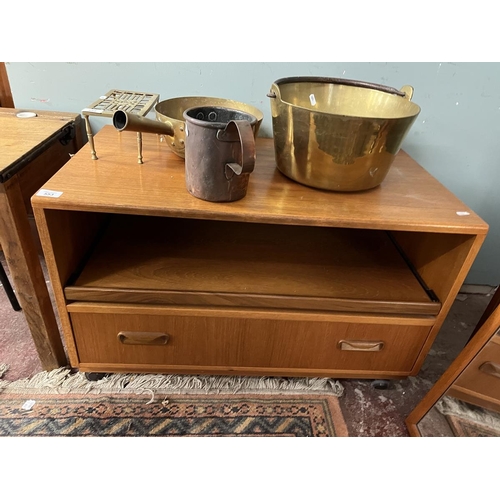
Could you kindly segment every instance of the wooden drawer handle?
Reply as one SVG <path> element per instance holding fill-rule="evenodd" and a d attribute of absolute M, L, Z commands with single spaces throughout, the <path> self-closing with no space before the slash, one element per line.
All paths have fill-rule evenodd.
<path fill-rule="evenodd" d="M 137 332 L 123 331 L 117 334 L 118 339 L 122 344 L 131 345 L 166 345 L 169 339 L 169 335 L 165 333 L 161 332 Z"/>
<path fill-rule="evenodd" d="M 479 370 L 486 374 L 493 376 L 497 378 L 500 378 L 500 364 L 488 361 L 479 366 Z"/>
<path fill-rule="evenodd" d="M 341 340 L 338 344 L 339 349 L 343 350 L 356 351 L 366 351 L 373 352 L 382 350 L 384 347 L 384 342 L 382 341 L 369 342 L 365 341 L 358 341 L 354 340 L 352 341 Z"/>

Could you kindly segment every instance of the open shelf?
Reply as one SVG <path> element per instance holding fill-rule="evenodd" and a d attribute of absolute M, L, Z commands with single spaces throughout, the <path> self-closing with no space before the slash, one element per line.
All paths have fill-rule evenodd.
<path fill-rule="evenodd" d="M 441 304 L 431 300 L 385 231 L 279 225 L 123 215 L 112 215 L 105 231 L 77 278 L 64 289 L 67 300 L 160 304 L 254 307 L 373 313 L 437 315 Z"/>

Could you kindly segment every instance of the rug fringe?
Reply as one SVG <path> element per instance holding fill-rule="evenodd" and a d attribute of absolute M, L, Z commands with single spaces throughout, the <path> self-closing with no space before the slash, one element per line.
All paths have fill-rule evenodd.
<path fill-rule="evenodd" d="M 145 392 L 163 394 L 233 394 L 237 393 L 300 394 L 330 394 L 338 397 L 342 396 L 344 389 L 340 382 L 327 378 L 289 378 L 267 377 L 219 376 L 205 376 L 142 374 L 111 374 L 98 381 L 89 381 L 82 372 L 73 373 L 67 368 L 60 368 L 47 372 L 41 372 L 30 378 L 9 382 L 0 382 L 0 390 L 7 393 L 29 393 L 31 389 L 44 394 L 93 393 L 129 393 L 140 394 Z"/>
<path fill-rule="evenodd" d="M 479 408 L 472 410 L 470 406 L 463 402 L 447 396 L 445 396 L 436 403 L 436 409 L 444 415 L 449 415 L 464 418 L 475 422 L 475 423 L 487 425 L 496 429 L 500 429 L 500 419 L 496 413 L 487 410 L 483 408 Z"/>
<path fill-rule="evenodd" d="M 9 370 L 9 365 L 8 365 L 4 363 L 0 363 L 0 379 L 2 378 L 5 373 Z"/>

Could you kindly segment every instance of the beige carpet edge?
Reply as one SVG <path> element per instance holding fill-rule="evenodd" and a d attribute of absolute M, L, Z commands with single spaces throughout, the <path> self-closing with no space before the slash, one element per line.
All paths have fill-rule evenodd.
<path fill-rule="evenodd" d="M 449 396 L 445 396 L 436 403 L 436 408 L 441 414 L 453 416 L 491 427 L 498 430 L 500 429 L 500 420 L 499 415 L 484 408 L 477 408 L 473 410 L 465 403 Z"/>
<path fill-rule="evenodd" d="M 153 397 L 156 394 L 235 394 L 239 393 L 252 394 L 325 394 L 339 397 L 343 395 L 344 389 L 340 382 L 329 378 L 290 378 L 268 377 L 218 376 L 202 376 L 159 374 L 111 374 L 98 381 L 89 381 L 82 372 L 72 373 L 69 368 L 61 368 L 54 370 L 37 373 L 32 377 L 11 382 L 0 380 L 0 392 L 7 394 L 28 394 L 32 393 L 45 394 L 132 394 L 150 393 Z"/>

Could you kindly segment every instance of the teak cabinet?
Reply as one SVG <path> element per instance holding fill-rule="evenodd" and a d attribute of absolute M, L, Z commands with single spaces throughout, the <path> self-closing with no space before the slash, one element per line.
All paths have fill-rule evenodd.
<path fill-rule="evenodd" d="M 315 190 L 286 178 L 275 167 L 272 139 L 258 139 L 256 170 L 251 174 L 247 197 L 233 203 L 211 203 L 192 197 L 185 188 L 183 160 L 172 153 L 156 134 L 143 137 L 144 165 L 137 165 L 135 134 L 105 126 L 95 138 L 101 153 L 98 161 L 91 161 L 87 145 L 43 187 L 55 196 L 33 196 L 32 200 L 71 365 L 85 372 L 148 372 L 376 378 L 398 378 L 417 374 L 487 233 L 488 225 L 401 150 L 382 186 L 362 193 L 338 193 Z"/>

